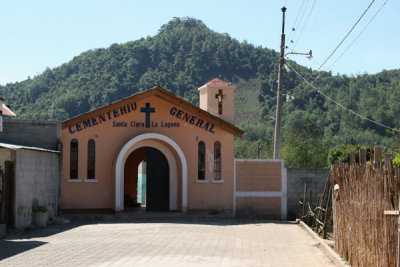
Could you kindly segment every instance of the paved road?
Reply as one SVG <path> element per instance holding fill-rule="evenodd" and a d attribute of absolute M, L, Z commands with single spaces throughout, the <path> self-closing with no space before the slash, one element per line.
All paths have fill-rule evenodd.
<path fill-rule="evenodd" d="M 266 222 L 261 221 L 248 223 L 235 221 L 203 222 L 193 222 L 186 220 L 166 221 L 158 220 L 135 220 L 133 221 L 116 221 L 91 224 L 82 224 L 56 225 L 43 229 L 10 235 L 6 239 L 0 240 L 0 266 L 208 266 L 330 266 L 334 266 L 329 259 L 316 245 L 315 241 L 297 225 L 292 223 Z"/>

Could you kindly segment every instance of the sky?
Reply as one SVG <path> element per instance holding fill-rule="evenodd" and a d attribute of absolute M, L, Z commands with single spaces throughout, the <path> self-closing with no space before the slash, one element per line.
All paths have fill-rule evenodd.
<path fill-rule="evenodd" d="M 288 54 L 287 57 L 308 68 L 330 71 L 334 74 L 357 75 L 366 73 L 373 74 L 381 71 L 400 68 L 400 0 L 337 0 L 333 1 L 311 0 L 218 0 L 204 0 L 200 1 L 178 0 L 159 1 L 153 0 L 70 0 L 66 1 L 42 0 L 1 0 L 0 5 L 0 85 L 20 81 L 41 74 L 47 67 L 54 68 L 63 64 L 87 50 L 108 47 L 114 43 L 122 43 L 156 35 L 161 26 L 176 17 L 189 17 L 200 19 L 211 29 L 220 33 L 227 33 L 232 37 L 240 41 L 246 41 L 254 45 L 279 51 L 282 27 L 282 7 L 286 6 L 287 10 L 285 14 L 286 53 L 294 51 L 301 53 L 313 52 L 313 58 L 309 61 L 305 56 Z M 372 1 L 373 3 L 365 15 L 343 43 L 328 61 L 320 68 L 322 64 L 340 43 Z M 381 10 L 372 21 L 366 26 L 379 9 Z"/>

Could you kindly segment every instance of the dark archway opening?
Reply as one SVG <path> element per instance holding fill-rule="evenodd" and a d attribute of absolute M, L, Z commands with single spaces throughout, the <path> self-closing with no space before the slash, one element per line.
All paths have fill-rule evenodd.
<path fill-rule="evenodd" d="M 127 158 L 124 169 L 124 202 L 125 210 L 130 210 L 140 208 L 144 209 L 147 211 L 169 211 L 169 166 L 166 158 L 163 153 L 156 149 L 151 147 L 142 147 L 132 152 Z"/>

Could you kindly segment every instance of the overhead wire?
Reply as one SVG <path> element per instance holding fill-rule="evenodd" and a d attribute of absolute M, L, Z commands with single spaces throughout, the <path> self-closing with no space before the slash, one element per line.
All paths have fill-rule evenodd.
<path fill-rule="evenodd" d="M 298 11 L 295 21 L 293 22 L 291 31 L 288 37 L 289 37 L 288 39 L 290 40 L 292 35 L 294 34 L 296 28 L 295 27 L 297 22 L 300 15 L 305 2 L 305 0 L 303 0 L 301 5 Z"/>
<path fill-rule="evenodd" d="M 364 16 L 375 1 L 376 0 L 372 0 L 368 7 L 366 9 L 353 26 L 350 30 L 336 47 L 333 51 L 327 58 L 320 66 L 318 69 L 319 71 L 333 55 L 337 50 L 343 43 L 354 29 L 356 27 L 363 17 Z"/>
<path fill-rule="evenodd" d="M 358 24 L 370 8 L 375 1 L 376 0 L 372 0 L 371 2 L 349 31 L 336 47 L 332 52 L 326 59 L 318 68 L 317 71 L 320 71 L 321 69 L 326 63 L 333 55 L 343 43 L 354 29 Z M 310 83 L 312 84 L 320 78 L 322 77 L 323 73 L 321 73 Z M 293 93 L 293 95 L 297 94 L 307 89 L 311 85 L 307 85 L 304 89 L 298 92 Z M 301 83 L 292 90 L 290 91 L 294 91 L 295 90 L 303 84 Z"/>
<path fill-rule="evenodd" d="M 294 45 L 293 38 L 294 40 L 297 34 L 297 31 L 295 31 L 299 28 L 302 21 L 306 12 L 309 0 L 303 0 L 302 4 L 299 10 L 298 16 L 297 16 L 299 19 L 296 18 L 296 20 L 294 24 L 293 25 L 291 34 L 289 39 L 291 43 L 293 43 Z M 299 16 L 300 14 L 300 18 Z"/>
<path fill-rule="evenodd" d="M 345 49 L 328 68 L 329 69 L 331 69 L 337 62 L 348 50 L 358 39 L 364 32 L 370 24 L 380 12 L 389 0 L 386 0 L 377 11 L 369 21 L 360 32 L 356 37 Z"/>
<path fill-rule="evenodd" d="M 297 45 L 299 40 L 302 35 L 304 29 L 308 21 L 315 6 L 316 0 L 314 0 L 313 4 L 304 23 L 298 36 L 295 42 L 294 43 L 294 49 L 296 48 L 296 44 Z"/>
<path fill-rule="evenodd" d="M 300 77 L 310 86 L 320 94 L 328 100 L 344 109 L 349 112 L 361 118 L 384 128 L 394 131 L 400 132 L 400 130 L 396 129 L 378 122 L 368 118 L 350 109 L 345 106 L 327 95 L 320 90 L 318 89 L 310 82 L 294 69 L 290 64 L 286 63 L 296 74 Z"/>
<path fill-rule="evenodd" d="M 293 24 L 293 28 L 295 26 L 298 20 L 300 14 L 305 2 L 305 0 L 303 0 L 302 4 L 301 5 L 295 20 Z"/>

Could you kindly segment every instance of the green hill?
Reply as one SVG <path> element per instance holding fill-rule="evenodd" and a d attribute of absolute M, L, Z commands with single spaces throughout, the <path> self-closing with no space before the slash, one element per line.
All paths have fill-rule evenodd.
<path fill-rule="evenodd" d="M 33 79 L 7 85 L 0 88 L 1 92 L 21 118 L 50 119 L 63 120 L 76 115 L 158 85 L 194 103 L 198 103 L 198 95 L 197 88 L 215 77 L 234 82 L 240 79 L 246 80 L 257 77 L 260 67 L 267 74 L 276 64 L 277 54 L 273 51 L 245 43 L 241 43 L 228 36 L 211 31 L 200 21 L 193 19 L 175 19 L 167 24 L 163 25 L 156 36 L 122 44 L 114 44 L 106 49 L 97 49 L 84 52 L 61 66 L 53 69 L 48 69 Z"/>
<path fill-rule="evenodd" d="M 121 44 L 113 44 L 109 48 L 89 50 L 75 57 L 70 61 L 53 69 L 47 69 L 41 74 L 32 79 L 0 86 L 0 93 L 12 107 L 20 119 L 64 120 L 158 85 L 167 89 L 193 103 L 198 104 L 198 87 L 216 77 L 236 84 L 237 88 L 235 101 L 236 121 L 247 133 L 242 140 L 236 140 L 237 156 L 257 157 L 259 141 L 262 146 L 261 157 L 272 156 L 272 149 L 278 70 L 278 53 L 272 50 L 237 41 L 226 34 L 217 33 L 207 28 L 205 24 L 198 20 L 190 18 L 178 19 L 171 21 L 161 27 L 157 35 Z M 386 129 L 354 115 L 329 101 L 313 89 L 305 87 L 300 77 L 292 71 L 285 74 L 284 90 L 293 95 L 295 99 L 283 104 L 283 142 L 290 132 L 299 131 L 311 123 L 313 127 L 321 130 L 322 137 L 331 147 L 341 144 L 365 144 L 370 142 L 390 146 L 394 144 L 393 138 L 386 135 Z M 374 75 L 363 75 L 354 77 L 342 76 L 335 76 L 330 73 L 320 73 L 290 62 L 291 66 L 308 79 L 321 75 L 315 84 L 317 88 L 345 106 L 366 117 L 391 127 L 399 127 L 400 70 L 384 71 Z"/>

